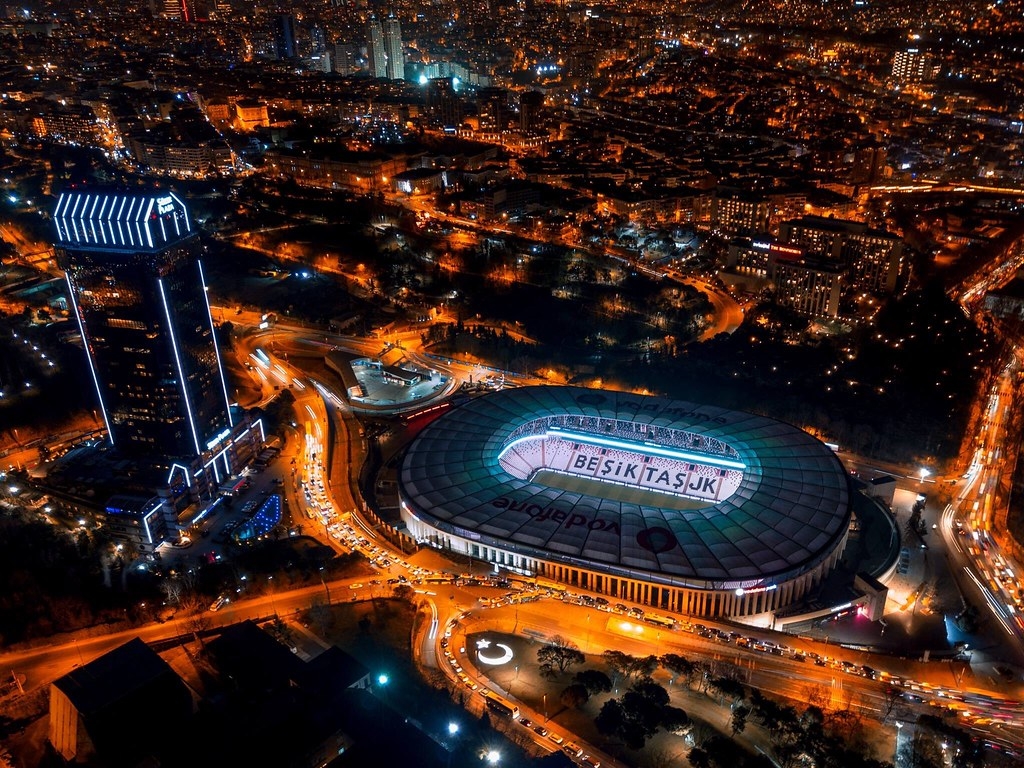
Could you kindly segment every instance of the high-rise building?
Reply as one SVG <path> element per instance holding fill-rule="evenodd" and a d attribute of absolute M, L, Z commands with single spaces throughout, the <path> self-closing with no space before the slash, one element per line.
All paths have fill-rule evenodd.
<path fill-rule="evenodd" d="M 844 271 L 835 265 L 811 259 L 788 255 L 780 250 L 770 254 L 770 274 L 777 301 L 804 315 L 834 319 L 838 316 L 840 301 L 844 284 Z"/>
<path fill-rule="evenodd" d="M 898 84 L 906 84 L 918 82 L 924 82 L 934 79 L 938 69 L 931 55 L 916 48 L 901 51 L 897 51 L 894 55 L 891 73 L 894 81 Z"/>
<path fill-rule="evenodd" d="M 462 101 L 455 87 L 458 78 L 448 77 L 430 78 L 427 84 L 425 106 L 427 114 L 434 125 L 451 132 L 455 132 L 462 123 Z"/>
<path fill-rule="evenodd" d="M 327 50 L 326 39 L 326 35 L 323 27 L 318 24 L 314 24 L 310 30 L 310 46 L 311 54 L 315 56 L 323 53 Z"/>
<path fill-rule="evenodd" d="M 385 20 L 384 27 L 384 43 L 386 55 L 386 75 L 388 79 L 397 80 L 405 80 L 405 60 L 399 20 L 392 15 Z"/>
<path fill-rule="evenodd" d="M 372 18 L 367 25 L 367 52 L 368 68 L 372 77 L 383 78 L 387 77 L 387 56 L 384 38 L 383 28 L 379 20 Z"/>
<path fill-rule="evenodd" d="M 215 12 L 216 6 L 213 0 L 151 0 L 150 9 L 155 15 L 159 15 L 165 18 L 188 22 L 205 21 Z"/>
<path fill-rule="evenodd" d="M 480 129 L 486 132 L 499 133 L 506 129 L 509 117 L 509 94 L 506 89 L 498 87 L 488 87 L 477 90 L 477 104 Z"/>
<path fill-rule="evenodd" d="M 274 32 L 275 52 L 278 60 L 283 60 L 294 58 L 297 54 L 296 41 L 295 18 L 289 14 L 278 14 L 275 18 Z"/>
<path fill-rule="evenodd" d="M 895 290 L 903 265 L 903 241 L 899 236 L 885 231 L 873 229 L 861 222 L 812 216 L 806 216 L 799 219 L 782 222 L 780 226 L 780 238 L 787 243 L 803 247 L 810 254 L 849 270 L 848 284 L 859 290 L 878 291 L 891 293 Z"/>
<path fill-rule="evenodd" d="M 353 74 L 359 70 L 358 59 L 358 49 L 354 44 L 338 42 L 334 45 L 333 69 L 335 73 L 345 76 Z"/>
<path fill-rule="evenodd" d="M 198 237 L 183 201 L 171 192 L 95 188 L 62 192 L 53 213 L 58 263 L 65 272 L 71 305 L 82 336 L 92 377 L 111 441 L 120 454 L 137 457 L 150 456 L 191 460 L 207 452 L 231 431 L 232 416 L 209 304 L 203 266 L 198 253 Z"/>
<path fill-rule="evenodd" d="M 728 235 L 750 235 L 768 232 L 772 206 L 763 194 L 738 188 L 719 187 L 716 191 L 713 203 L 713 224 L 716 229 Z"/>
<path fill-rule="evenodd" d="M 544 103 L 544 95 L 541 91 L 533 90 L 526 90 L 519 96 L 519 129 L 525 133 L 535 131 L 541 127 L 541 114 Z"/>

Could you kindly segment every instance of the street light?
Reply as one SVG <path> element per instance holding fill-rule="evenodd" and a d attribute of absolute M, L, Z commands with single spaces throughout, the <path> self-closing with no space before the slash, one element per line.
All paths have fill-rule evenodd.
<path fill-rule="evenodd" d="M 500 759 L 500 754 L 496 749 L 486 750 L 481 756 L 481 759 L 485 759 L 488 764 L 493 765 L 497 764 Z"/>
<path fill-rule="evenodd" d="M 451 766 L 452 754 L 454 752 L 456 737 L 460 729 L 458 723 L 453 721 L 449 721 L 447 728 L 449 735 L 449 741 L 447 747 L 447 764 L 448 768 Z"/>
<path fill-rule="evenodd" d="M 278 616 L 278 612 L 277 612 L 272 581 L 273 581 L 273 575 L 268 575 L 268 591 L 270 595 L 272 603 L 272 607 L 274 612 L 275 620 Z"/>
<path fill-rule="evenodd" d="M 922 467 L 919 471 L 921 481 L 923 482 L 931 473 L 927 468 Z"/>
<path fill-rule="evenodd" d="M 328 606 L 330 606 L 331 602 L 330 592 L 329 587 L 326 582 L 324 575 L 324 568 L 320 567 L 319 569 L 321 581 L 325 589 L 326 594 L 326 598 Z"/>

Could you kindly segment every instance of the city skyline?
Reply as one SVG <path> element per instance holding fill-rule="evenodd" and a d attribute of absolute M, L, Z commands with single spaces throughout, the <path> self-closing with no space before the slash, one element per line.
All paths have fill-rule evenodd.
<path fill-rule="evenodd" d="M 1024 608 L 1021 439 L 1024 281 L 1024 5 L 1018 0 L 930 5 L 755 3 L 409 3 L 170 1 L 76 7 L 43 0 L 0 12 L 0 180 L 0 596 L 1 715 L 32 727 L 0 732 L 0 761 L 41 768 L 63 761 L 272 762 L 283 765 L 564 766 L 623 768 L 862 765 L 866 768 L 1005 768 L 1024 756 Z M 161 739 L 161 719 L 182 737 Z M 161 689 L 179 705 L 160 709 Z"/>

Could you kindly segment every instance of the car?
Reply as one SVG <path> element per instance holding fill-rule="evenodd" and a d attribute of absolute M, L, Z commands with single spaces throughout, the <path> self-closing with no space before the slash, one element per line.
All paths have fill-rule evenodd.
<path fill-rule="evenodd" d="M 533 722 L 529 719 L 524 717 L 520 717 L 518 721 L 520 725 L 524 727 L 529 728 L 533 726 Z M 483 691 L 480 692 L 483 693 Z"/>
<path fill-rule="evenodd" d="M 356 590 L 362 588 L 364 585 L 361 583 L 356 582 L 349 585 L 349 589 L 352 590 Z"/>
<path fill-rule="evenodd" d="M 215 612 L 220 610 L 229 600 L 227 597 L 222 595 L 217 598 L 211 605 L 209 610 Z"/>
<path fill-rule="evenodd" d="M 577 745 L 571 742 L 567 742 L 562 745 L 562 750 L 571 757 L 579 757 L 583 754 L 583 750 Z"/>
<path fill-rule="evenodd" d="M 579 759 L 579 760 L 582 765 L 589 766 L 592 768 L 600 768 L 600 763 L 598 760 L 587 754 L 583 754 Z"/>
<path fill-rule="evenodd" d="M 549 735 L 549 731 L 541 725 L 538 725 L 533 728 L 534 732 L 542 737 L 546 737 Z"/>
<path fill-rule="evenodd" d="M 563 737 L 556 733 L 551 733 L 547 736 L 551 741 L 557 744 L 561 745 L 564 741 Z"/>

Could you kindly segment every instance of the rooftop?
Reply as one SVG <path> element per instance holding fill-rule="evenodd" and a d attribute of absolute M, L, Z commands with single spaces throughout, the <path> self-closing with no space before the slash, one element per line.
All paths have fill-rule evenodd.
<path fill-rule="evenodd" d="M 122 252 L 156 252 L 192 235 L 193 231 L 187 210 L 182 200 L 172 192 L 156 191 L 146 193 L 129 190 L 92 188 L 67 190 L 61 193 L 53 213 L 57 245 L 65 248 Z"/>
<path fill-rule="evenodd" d="M 793 577 L 823 561 L 845 537 L 851 513 L 849 481 L 841 462 L 827 446 L 797 428 L 766 417 L 704 405 L 617 392 L 553 386 L 506 389 L 454 408 L 422 431 L 407 451 L 399 477 L 404 501 L 418 518 L 452 534 L 516 552 L 635 576 L 639 572 L 656 582 L 702 588 L 748 588 Z M 725 445 L 738 468 L 714 469 L 713 456 L 695 460 L 690 470 L 717 472 L 733 487 L 727 496 L 680 504 L 677 496 L 638 483 L 603 486 L 576 477 L 555 484 L 545 472 L 517 478 L 499 463 L 507 446 L 521 437 L 524 425 L 543 424 L 549 418 L 601 424 L 600 419 L 686 433 L 706 443 Z"/>

